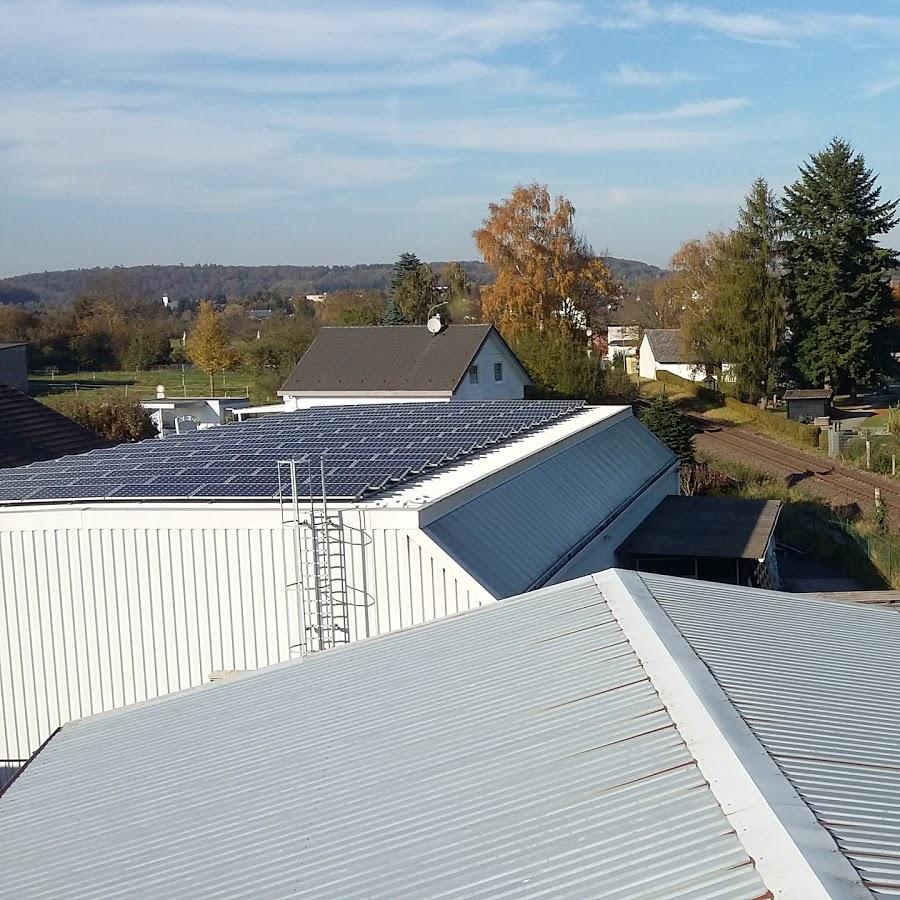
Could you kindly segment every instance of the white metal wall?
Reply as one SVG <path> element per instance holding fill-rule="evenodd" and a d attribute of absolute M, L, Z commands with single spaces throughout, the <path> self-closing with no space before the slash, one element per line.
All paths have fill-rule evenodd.
<path fill-rule="evenodd" d="M 0 759 L 26 759 L 57 726 L 66 721 L 207 682 L 213 670 L 251 669 L 289 659 L 301 636 L 299 597 L 288 585 L 307 574 L 295 568 L 291 532 L 282 528 L 277 513 L 229 515 L 210 507 L 164 516 L 178 526 L 135 527 L 135 511 L 103 511 L 77 525 L 77 517 L 63 509 L 32 513 L 4 512 L 0 519 Z M 373 635 L 405 627 L 475 606 L 492 599 L 449 558 L 418 530 L 380 527 L 371 530 L 365 551 L 358 546 L 347 554 L 347 569 L 352 597 L 370 596 L 373 605 L 353 607 L 352 639 Z"/>

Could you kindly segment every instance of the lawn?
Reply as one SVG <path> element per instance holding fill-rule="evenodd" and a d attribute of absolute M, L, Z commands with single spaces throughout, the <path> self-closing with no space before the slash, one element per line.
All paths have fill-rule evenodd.
<path fill-rule="evenodd" d="M 122 394 L 139 399 L 149 399 L 157 396 L 157 385 L 163 385 L 168 396 L 207 396 L 209 392 L 209 378 L 205 373 L 191 366 L 185 366 L 183 372 L 180 367 L 156 369 L 147 371 L 116 371 L 84 372 L 53 376 L 33 374 L 29 376 L 30 393 L 37 397 L 57 394 L 70 391 L 102 391 Z M 250 396 L 254 403 L 278 402 L 276 391 L 256 374 L 235 371 L 217 375 L 214 386 L 216 395 L 241 396 Z"/>

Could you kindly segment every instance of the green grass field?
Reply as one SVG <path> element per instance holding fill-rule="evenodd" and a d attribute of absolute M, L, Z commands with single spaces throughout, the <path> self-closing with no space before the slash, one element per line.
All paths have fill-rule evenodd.
<path fill-rule="evenodd" d="M 205 396 L 209 394 L 209 377 L 197 368 L 186 366 L 183 373 L 180 369 L 156 369 L 148 371 L 120 371 L 84 372 L 54 376 L 33 374 L 28 377 L 31 396 L 40 397 L 72 391 L 100 391 L 126 395 L 140 400 L 156 397 L 157 385 L 163 385 L 168 396 Z M 227 372 L 216 376 L 214 382 L 215 395 L 245 396 L 249 395 L 254 403 L 278 402 L 276 389 L 255 374 L 239 372 Z"/>

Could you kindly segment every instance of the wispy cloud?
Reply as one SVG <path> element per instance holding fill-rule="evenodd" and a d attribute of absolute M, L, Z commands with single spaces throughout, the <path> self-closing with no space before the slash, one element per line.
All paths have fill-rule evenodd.
<path fill-rule="evenodd" d="M 823 12 L 814 9 L 800 12 L 780 11 L 775 7 L 765 12 L 730 12 L 692 3 L 653 3 L 648 0 L 627 0 L 616 5 L 616 14 L 603 17 L 601 23 L 603 27 L 636 30 L 662 24 L 691 27 L 741 41 L 786 46 L 810 39 L 841 39 L 877 38 L 888 41 L 900 38 L 900 16 L 834 12 Z"/>
<path fill-rule="evenodd" d="M 881 76 L 875 79 L 863 86 L 863 95 L 869 97 L 876 97 L 887 92 L 900 88 L 900 62 L 894 62 L 887 67 L 887 71 Z"/>
<path fill-rule="evenodd" d="M 681 71 L 656 71 L 635 65 L 621 64 L 616 71 L 606 76 L 605 81 L 611 84 L 628 87 L 643 87 L 647 88 L 664 87 L 695 81 L 697 76 Z"/>
<path fill-rule="evenodd" d="M 649 121 L 681 120 L 705 118 L 724 115 L 749 106 L 750 102 L 747 98 L 741 97 L 726 98 L 700 101 L 685 102 L 667 110 L 645 113 L 633 113 L 625 114 L 619 118 L 632 120 Z"/>

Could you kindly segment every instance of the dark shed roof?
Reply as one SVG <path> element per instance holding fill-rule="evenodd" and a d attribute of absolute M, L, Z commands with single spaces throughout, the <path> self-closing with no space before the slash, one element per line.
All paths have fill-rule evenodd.
<path fill-rule="evenodd" d="M 26 395 L 0 382 L 0 467 L 16 466 L 85 452 L 109 445 L 91 431 Z"/>
<path fill-rule="evenodd" d="M 681 331 L 677 329 L 648 329 L 644 333 L 657 363 L 688 363 L 693 362 L 686 357 Z"/>
<path fill-rule="evenodd" d="M 322 329 L 282 387 L 282 392 L 337 392 L 348 391 L 371 392 L 399 391 L 414 392 L 453 392 L 492 331 L 502 340 L 491 324 L 476 325 L 450 325 L 437 335 L 433 335 L 423 326 L 387 326 L 327 327 Z"/>
<path fill-rule="evenodd" d="M 632 533 L 619 548 L 620 553 L 642 556 L 669 556 L 699 558 L 761 559 L 772 536 L 781 506 L 778 500 L 740 500 L 710 497 L 667 496 Z"/>
<path fill-rule="evenodd" d="M 830 401 L 834 392 L 830 389 L 798 389 L 796 390 L 789 390 L 784 393 L 784 400 L 826 399 Z"/>

